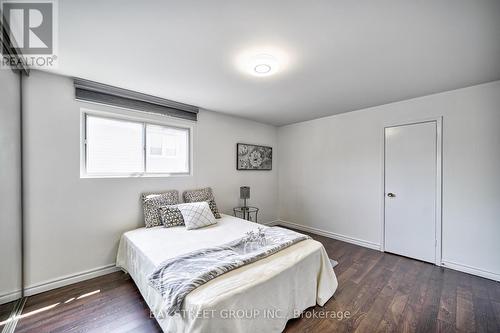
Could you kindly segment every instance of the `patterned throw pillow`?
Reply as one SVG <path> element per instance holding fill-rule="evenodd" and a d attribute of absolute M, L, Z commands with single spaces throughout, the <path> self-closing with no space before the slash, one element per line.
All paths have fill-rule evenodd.
<path fill-rule="evenodd" d="M 173 205 L 178 204 L 179 200 L 179 195 L 177 190 L 172 190 L 162 193 L 148 193 L 142 194 L 142 198 L 144 215 L 144 219 L 146 228 L 162 225 L 159 212 L 158 208 L 162 206 Z"/>
<path fill-rule="evenodd" d="M 177 207 L 181 212 L 187 229 L 189 230 L 201 228 L 210 225 L 217 223 L 215 218 L 206 201 L 201 202 L 187 203 L 177 205 Z"/>
<path fill-rule="evenodd" d="M 212 199 L 207 201 L 210 209 L 211 210 L 213 214 L 216 219 L 220 219 L 221 217 L 220 213 L 219 212 L 218 208 L 214 199 Z"/>
<path fill-rule="evenodd" d="M 203 188 L 194 190 L 188 190 L 183 192 L 183 197 L 185 202 L 196 202 L 207 201 L 214 198 L 213 193 L 211 188 L 209 187 L 205 187 L 207 188 Z"/>
<path fill-rule="evenodd" d="M 163 206 L 159 208 L 159 211 L 160 219 L 164 227 L 170 227 L 184 225 L 184 220 L 181 212 L 177 206 Z"/>
<path fill-rule="evenodd" d="M 200 189 L 184 191 L 183 194 L 184 202 L 188 203 L 206 201 L 208 202 L 211 210 L 214 215 L 217 219 L 221 218 L 219 211 L 217 207 L 213 193 L 210 187 Z"/>

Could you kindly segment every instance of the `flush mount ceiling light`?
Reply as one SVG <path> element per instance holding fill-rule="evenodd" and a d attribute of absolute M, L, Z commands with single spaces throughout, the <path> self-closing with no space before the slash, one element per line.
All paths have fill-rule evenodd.
<path fill-rule="evenodd" d="M 272 68 L 269 65 L 265 64 L 260 64 L 255 66 L 254 71 L 259 74 L 265 74 L 271 71 Z"/>
<path fill-rule="evenodd" d="M 263 78 L 280 74 L 286 70 L 288 73 L 291 68 L 291 60 L 289 55 L 289 51 L 286 51 L 280 47 L 269 45 L 258 45 L 260 46 L 246 47 L 239 50 L 234 55 L 234 65 L 243 75 L 247 76 Z"/>
<path fill-rule="evenodd" d="M 259 76 L 268 76 L 276 73 L 279 69 L 279 63 L 277 59 L 273 56 L 268 54 L 261 54 L 251 57 L 250 61 L 249 61 L 247 69 L 252 75 Z"/>

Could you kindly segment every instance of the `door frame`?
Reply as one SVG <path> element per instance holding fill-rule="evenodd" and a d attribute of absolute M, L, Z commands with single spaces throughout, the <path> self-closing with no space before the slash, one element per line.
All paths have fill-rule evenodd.
<path fill-rule="evenodd" d="M 382 132 L 382 200 L 381 204 L 382 208 L 381 215 L 382 215 L 381 240 L 380 250 L 385 253 L 385 197 L 386 193 L 385 184 L 385 159 L 386 155 L 385 132 L 387 128 L 425 123 L 432 122 L 436 122 L 436 200 L 435 205 L 436 209 L 435 216 L 435 265 L 442 266 L 442 185 L 442 116 L 437 117 L 427 118 L 410 121 L 402 121 L 390 124 L 384 125 Z"/>

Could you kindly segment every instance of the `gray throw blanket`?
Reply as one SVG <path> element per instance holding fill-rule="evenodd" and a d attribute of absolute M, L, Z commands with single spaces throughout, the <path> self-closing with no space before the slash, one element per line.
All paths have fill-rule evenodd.
<path fill-rule="evenodd" d="M 165 311 L 170 315 L 180 312 L 183 301 L 190 291 L 225 273 L 247 264 L 251 263 L 271 255 L 300 241 L 311 238 L 310 237 L 293 231 L 278 227 L 265 228 L 259 228 L 257 232 L 249 231 L 245 237 L 224 245 L 203 249 L 175 257 L 164 262 L 149 277 L 149 284 L 161 294 L 167 305 Z"/>

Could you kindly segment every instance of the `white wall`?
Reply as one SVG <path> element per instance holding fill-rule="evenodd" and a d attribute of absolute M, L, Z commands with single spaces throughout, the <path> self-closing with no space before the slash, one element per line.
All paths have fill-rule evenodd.
<path fill-rule="evenodd" d="M 0 304 L 5 301 L 9 301 L 16 297 L 15 293 L 20 289 L 21 279 L 21 245 L 20 196 L 20 179 L 19 168 L 20 164 L 19 143 L 19 123 L 20 101 L 19 75 L 9 70 L 3 69 L 0 72 L 0 188 Z"/>
<path fill-rule="evenodd" d="M 25 83 L 26 129 L 25 133 L 27 253 L 27 287 L 33 287 L 62 278 L 112 265 L 121 232 L 142 226 L 142 215 L 139 197 L 141 192 L 173 189 L 181 190 L 206 186 L 214 187 L 218 204 L 224 212 L 231 213 L 232 207 L 238 205 L 239 185 L 252 186 L 251 203 L 261 208 L 261 222 L 281 219 L 362 240 L 375 246 L 380 243 L 382 215 L 382 128 L 387 124 L 443 115 L 443 234 L 443 259 L 500 275 L 500 260 L 493 255 L 500 252 L 500 182 L 498 172 L 500 165 L 500 82 L 492 83 L 291 125 L 279 128 L 203 110 L 196 125 L 194 148 L 194 175 L 190 177 L 150 178 L 80 179 L 80 108 L 110 110 L 106 107 L 76 102 L 71 78 L 33 71 Z M 238 141 L 274 146 L 274 169 L 270 172 L 244 172 L 235 170 L 235 146 Z M 2 142 L 2 153 L 7 152 L 3 145 L 12 145 L 16 126 L 9 128 L 11 137 Z M 2 223 L 16 219 L 15 212 L 6 213 L 2 205 Z M 14 179 L 17 166 L 11 164 L 9 176 L 2 175 L 2 179 Z M 2 198 L 13 198 L 15 193 L 2 186 Z M 2 173 L 6 155 L 16 155 L 12 146 L 12 153 L 2 155 Z M 9 97 L 15 95 L 2 89 Z"/>
<path fill-rule="evenodd" d="M 443 116 L 443 196 L 442 201 L 443 245 L 443 260 L 451 266 L 495 278 L 500 278 L 500 145 L 500 81 L 385 105 L 286 126 L 278 128 L 280 219 L 365 241 L 366 245 L 379 245 L 381 241 L 382 208 L 383 126 L 431 117 Z"/>
<path fill-rule="evenodd" d="M 275 168 L 271 171 L 235 171 L 235 153 L 237 141 L 277 146 L 277 131 L 275 127 L 207 111 L 200 111 L 194 139 L 194 175 L 189 177 L 151 178 L 80 179 L 80 107 L 109 110 L 105 107 L 75 102 L 73 84 L 70 78 L 33 71 L 25 85 L 26 117 L 26 172 L 27 198 L 26 213 L 27 235 L 27 286 L 32 287 L 48 281 L 113 264 L 120 235 L 124 232 L 143 225 L 140 198 L 142 192 L 176 189 L 180 191 L 205 186 L 213 186 L 219 208 L 226 213 L 232 213 L 232 207 L 239 205 L 239 186 L 250 185 L 252 193 L 251 204 L 260 207 L 260 221 L 267 222 L 277 219 L 277 192 L 276 149 L 274 149 Z"/>

